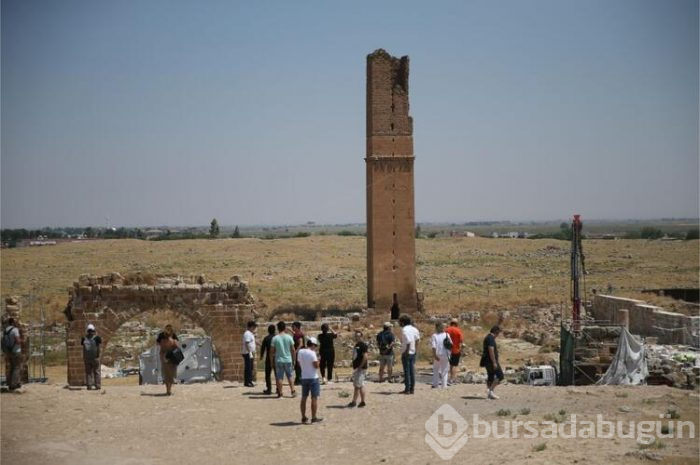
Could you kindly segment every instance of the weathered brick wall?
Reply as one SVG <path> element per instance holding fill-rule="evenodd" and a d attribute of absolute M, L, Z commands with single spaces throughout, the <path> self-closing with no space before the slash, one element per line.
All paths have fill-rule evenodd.
<path fill-rule="evenodd" d="M 413 122 L 409 114 L 408 85 L 409 63 L 408 57 L 396 58 L 381 49 L 367 56 L 367 148 L 366 167 L 367 189 L 367 245 L 368 307 L 388 311 L 393 302 L 393 294 L 397 295 L 402 312 L 408 312 L 417 310 L 415 270 L 415 238 L 414 185 Z"/>
<path fill-rule="evenodd" d="M 247 321 L 255 317 L 253 300 L 248 291 L 247 284 L 236 277 L 223 284 L 205 282 L 201 279 L 162 278 L 154 284 L 123 284 L 123 279 L 117 274 L 100 277 L 82 276 L 69 291 L 71 300 L 66 311 L 68 320 L 67 337 L 68 383 L 72 385 L 84 385 L 84 371 L 80 339 L 84 335 L 88 323 L 94 324 L 106 347 L 113 335 L 121 325 L 142 313 L 159 309 L 167 309 L 178 312 L 206 331 L 210 336 L 221 362 L 221 378 L 225 380 L 243 380 L 243 368 L 240 353 L 242 336 Z"/>
<path fill-rule="evenodd" d="M 646 337 L 657 337 L 660 344 L 684 344 L 698 346 L 698 341 L 700 337 L 700 316 L 690 316 L 667 311 L 660 307 L 650 305 L 643 301 L 599 294 L 594 297 L 592 311 L 595 320 L 603 320 L 617 323 L 617 310 L 626 308 L 629 312 L 629 329 L 631 333 Z"/>

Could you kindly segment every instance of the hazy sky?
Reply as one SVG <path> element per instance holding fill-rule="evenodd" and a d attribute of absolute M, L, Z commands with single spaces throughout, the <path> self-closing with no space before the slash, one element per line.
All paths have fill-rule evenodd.
<path fill-rule="evenodd" d="M 410 55 L 410 112 L 414 119 L 416 215 L 418 221 L 532 220 L 559 219 L 578 212 L 586 219 L 690 217 L 698 216 L 698 0 L 362 1 L 253 1 L 2 0 L 1 163 L 1 227 L 83 226 L 122 225 L 206 225 L 215 216 L 222 225 L 279 224 L 311 221 L 336 223 L 365 222 L 365 56 L 380 47 L 395 56 Z"/>

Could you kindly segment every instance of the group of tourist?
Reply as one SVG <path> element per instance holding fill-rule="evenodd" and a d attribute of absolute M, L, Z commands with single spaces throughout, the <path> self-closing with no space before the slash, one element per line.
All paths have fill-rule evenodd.
<path fill-rule="evenodd" d="M 275 325 L 270 324 L 260 346 L 259 360 L 264 361 L 265 383 L 264 395 L 272 395 L 272 374 L 275 374 L 275 395 L 282 398 L 284 379 L 288 383 L 291 397 L 297 397 L 296 387 L 301 386 L 301 411 L 303 423 L 322 421 L 317 415 L 321 384 L 332 383 L 335 358 L 334 341 L 338 335 L 324 322 L 317 337 L 305 337 L 300 321 L 291 324 L 291 335 L 284 320 Z M 464 338 L 457 319 L 453 318 L 447 327 L 441 322 L 436 323 L 430 342 L 433 361 L 432 389 L 443 389 L 457 382 L 456 375 L 464 343 Z M 404 314 L 399 317 L 401 358 L 404 376 L 404 389 L 401 394 L 411 395 L 415 393 L 417 345 L 421 338 L 420 332 L 413 324 L 410 317 Z M 354 337 L 351 380 L 354 388 L 351 402 L 346 406 L 361 408 L 367 406 L 365 385 L 369 363 L 369 346 L 362 331 L 356 329 Z M 160 354 L 161 372 L 167 395 L 171 395 L 178 364 L 183 358 L 178 338 L 172 326 L 168 324 L 156 339 Z M 85 336 L 81 338 L 85 371 L 85 383 L 88 390 L 101 388 L 100 351 L 102 341 L 93 324 L 88 324 Z M 487 398 L 498 399 L 495 393 L 496 386 L 503 380 L 503 372 L 499 363 L 496 339 L 502 330 L 495 325 L 484 339 L 480 366 L 487 370 Z M 21 337 L 14 320 L 10 319 L 3 332 L 3 349 L 9 361 L 8 382 L 11 391 L 20 387 Z M 398 346 L 391 322 L 386 322 L 375 338 L 379 354 L 379 382 L 393 382 L 394 349 Z M 255 387 L 256 336 L 257 322 L 249 321 L 243 334 L 241 350 L 244 364 L 244 386 Z M 311 418 L 306 416 L 307 397 L 311 397 Z"/>

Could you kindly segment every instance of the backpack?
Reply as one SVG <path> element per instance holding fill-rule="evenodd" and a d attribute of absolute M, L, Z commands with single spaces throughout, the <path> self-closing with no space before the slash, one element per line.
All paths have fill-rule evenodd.
<path fill-rule="evenodd" d="M 12 333 L 15 328 L 14 326 L 8 326 L 4 331 L 2 336 L 1 345 L 2 352 L 8 354 L 12 352 L 15 346 L 16 342 L 15 337 Z"/>
<path fill-rule="evenodd" d="M 386 339 L 391 339 L 383 330 L 377 337 L 380 353 L 382 355 L 388 355 L 392 354 L 392 350 L 389 346 L 391 342 Z"/>
<path fill-rule="evenodd" d="M 453 346 L 453 343 L 448 333 L 446 333 L 446 335 L 443 341 L 444 348 L 448 350 L 451 350 Z"/>
<path fill-rule="evenodd" d="M 87 360 L 96 360 L 99 356 L 99 347 L 95 338 L 96 337 L 90 338 L 86 337 L 83 341 L 83 348 L 84 358 Z"/>

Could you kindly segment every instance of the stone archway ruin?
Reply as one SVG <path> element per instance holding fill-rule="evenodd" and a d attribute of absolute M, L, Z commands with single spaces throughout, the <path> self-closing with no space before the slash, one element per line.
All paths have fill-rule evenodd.
<path fill-rule="evenodd" d="M 142 313 L 157 310 L 170 310 L 181 314 L 205 330 L 211 337 L 221 364 L 220 378 L 224 380 L 239 381 L 243 380 L 243 363 L 240 353 L 242 336 L 247 321 L 256 317 L 253 295 L 249 293 L 247 283 L 235 276 L 225 283 L 207 282 L 203 276 L 190 277 L 168 276 L 149 276 L 138 274 L 124 278 L 118 272 L 103 276 L 81 275 L 78 281 L 69 289 L 70 299 L 65 311 L 68 320 L 66 336 L 68 384 L 74 386 L 84 385 L 84 370 L 80 340 L 88 323 L 94 324 L 103 340 L 103 347 L 107 346 L 111 338 L 121 325 Z"/>

